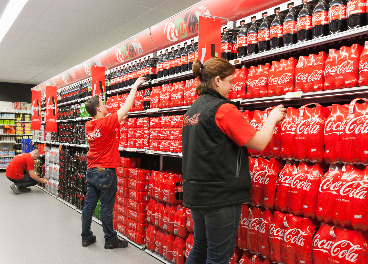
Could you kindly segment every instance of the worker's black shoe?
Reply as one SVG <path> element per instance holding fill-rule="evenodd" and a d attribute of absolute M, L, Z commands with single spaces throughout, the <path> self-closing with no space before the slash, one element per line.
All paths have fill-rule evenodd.
<path fill-rule="evenodd" d="M 19 188 L 19 189 L 22 193 L 25 192 L 30 192 L 31 190 L 31 188 L 25 187 L 23 188 Z"/>
<path fill-rule="evenodd" d="M 105 244 L 104 248 L 106 249 L 123 248 L 127 247 L 128 245 L 128 241 L 124 240 L 125 239 L 121 240 L 119 239 L 111 243 L 107 244 Z"/>
<path fill-rule="evenodd" d="M 96 241 L 96 236 L 94 235 L 92 235 L 92 238 L 88 241 L 82 241 L 82 245 L 83 247 L 87 247 L 93 243 L 97 242 Z"/>
<path fill-rule="evenodd" d="M 12 184 L 10 187 L 14 193 L 15 194 L 22 194 L 22 193 L 15 184 Z"/>

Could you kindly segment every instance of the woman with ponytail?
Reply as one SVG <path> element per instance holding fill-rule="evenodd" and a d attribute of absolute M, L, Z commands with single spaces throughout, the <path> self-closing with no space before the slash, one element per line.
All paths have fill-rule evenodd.
<path fill-rule="evenodd" d="M 250 201 L 251 178 L 249 173 L 248 154 L 247 148 L 259 151 L 263 150 L 271 140 L 275 125 L 285 117 L 286 110 L 281 104 L 272 111 L 260 131 L 256 131 L 239 111 L 233 102 L 227 99 L 229 93 L 232 88 L 231 82 L 234 78 L 235 67 L 225 60 L 220 58 L 211 58 L 203 64 L 197 59 L 193 64 L 192 69 L 194 74 L 200 82 L 196 89 L 199 96 L 185 115 L 183 123 L 183 205 L 191 210 L 194 227 L 194 245 L 187 260 L 187 264 L 215 263 L 222 264 L 229 263 L 234 251 L 242 204 Z"/>

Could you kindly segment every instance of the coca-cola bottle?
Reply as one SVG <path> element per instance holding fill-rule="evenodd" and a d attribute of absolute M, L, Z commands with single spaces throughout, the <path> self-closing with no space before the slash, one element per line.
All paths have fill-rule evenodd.
<path fill-rule="evenodd" d="M 256 17 L 252 17 L 252 23 L 247 33 L 247 41 L 248 47 L 247 45 L 248 51 L 248 55 L 252 55 L 253 54 L 258 53 L 258 27 L 256 21 Z"/>
<path fill-rule="evenodd" d="M 195 60 L 195 47 L 194 40 L 192 40 L 191 43 L 190 48 L 188 50 L 188 69 L 191 70 L 192 68 L 192 66 Z"/>
<path fill-rule="evenodd" d="M 221 40 L 221 58 L 228 60 L 231 60 L 231 50 L 232 52 L 231 45 L 231 40 L 228 33 L 226 28 L 224 28 L 224 32 L 222 37 Z"/>
<path fill-rule="evenodd" d="M 170 61 L 169 59 L 170 55 L 168 49 L 166 49 L 165 52 L 165 54 L 163 58 L 163 77 L 165 77 L 169 75 Z"/>
<path fill-rule="evenodd" d="M 171 51 L 169 57 L 169 75 L 171 75 L 175 74 L 175 48 L 173 47 L 172 46 Z"/>
<path fill-rule="evenodd" d="M 159 78 L 163 77 L 163 57 L 162 52 L 161 50 L 157 63 L 157 78 Z"/>
<path fill-rule="evenodd" d="M 280 10 L 278 7 L 275 11 L 275 17 L 271 24 L 270 29 L 270 48 L 273 49 L 278 48 L 283 46 L 283 26 L 282 19 L 279 12 Z"/>
<path fill-rule="evenodd" d="M 312 16 L 313 36 L 313 38 L 315 38 L 328 35 L 329 24 L 328 13 L 328 6 L 325 1 L 326 0 L 319 0 L 318 4 L 316 5 Z"/>
<path fill-rule="evenodd" d="M 258 35 L 258 40 L 259 52 L 261 52 L 266 51 L 270 49 L 270 24 L 267 18 L 267 13 L 264 13 L 263 16 L 263 20 L 259 28 Z"/>
<path fill-rule="evenodd" d="M 290 4 L 289 7 L 289 11 L 284 20 L 283 25 L 283 37 L 284 45 L 286 46 L 297 43 L 297 32 L 296 30 L 297 18 L 295 10 L 293 7 L 293 4 Z"/>
<path fill-rule="evenodd" d="M 237 58 L 239 58 L 243 57 L 247 55 L 247 29 L 245 26 L 245 21 L 241 21 L 241 28 L 237 36 Z"/>
<path fill-rule="evenodd" d="M 188 71 L 188 47 L 186 41 L 184 44 L 184 48 L 182 53 L 181 56 L 181 71 L 184 72 Z"/>
<path fill-rule="evenodd" d="M 237 59 L 237 48 L 238 50 L 237 41 L 237 36 L 235 32 L 234 31 L 232 38 L 231 37 L 232 50 L 231 59 L 233 60 Z"/>
<path fill-rule="evenodd" d="M 303 41 L 310 40 L 312 37 L 312 20 L 311 11 L 307 2 L 304 0 L 303 8 L 302 9 L 299 13 L 297 21 L 297 31 L 298 41 Z"/>
<path fill-rule="evenodd" d="M 345 31 L 347 27 L 346 14 L 346 0 L 334 0 L 330 3 L 329 14 L 329 26 L 330 34 L 334 34 L 340 32 Z"/>
<path fill-rule="evenodd" d="M 181 72 L 181 61 L 182 51 L 180 47 L 180 45 L 177 46 L 177 51 L 175 55 L 175 74 L 177 74 Z"/>
<path fill-rule="evenodd" d="M 366 0 L 348 0 L 347 5 L 347 20 L 348 28 L 350 29 L 360 27 L 366 25 L 367 21 L 366 18 Z"/>

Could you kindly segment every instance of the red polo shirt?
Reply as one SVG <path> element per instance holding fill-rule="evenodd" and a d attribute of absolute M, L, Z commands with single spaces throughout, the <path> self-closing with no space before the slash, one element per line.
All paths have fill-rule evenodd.
<path fill-rule="evenodd" d="M 89 145 L 89 151 L 87 155 L 87 169 L 96 167 L 107 168 L 115 168 L 121 166 L 121 163 L 119 149 L 119 143 L 116 137 L 115 129 L 120 125 L 118 121 L 118 117 L 117 112 L 106 117 L 93 120 L 86 123 L 85 128 L 86 135 L 88 139 Z"/>
<path fill-rule="evenodd" d="M 32 158 L 30 153 L 24 153 L 16 156 L 12 159 L 8 166 L 6 170 L 6 176 L 9 178 L 16 180 L 22 179 L 27 171 L 34 170 L 34 161 Z"/>

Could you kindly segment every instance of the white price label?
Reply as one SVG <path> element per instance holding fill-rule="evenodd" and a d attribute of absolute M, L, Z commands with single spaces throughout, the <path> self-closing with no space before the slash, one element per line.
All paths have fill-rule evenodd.
<path fill-rule="evenodd" d="M 137 150 L 137 148 L 127 148 L 126 150 L 129 152 L 136 152 Z"/>
<path fill-rule="evenodd" d="M 146 150 L 146 154 L 154 154 L 154 150 Z"/>
<path fill-rule="evenodd" d="M 160 111 L 159 110 L 159 108 L 155 108 L 153 109 L 149 109 L 148 108 L 147 113 L 152 113 Z"/>
<path fill-rule="evenodd" d="M 285 99 L 297 98 L 301 98 L 303 94 L 303 93 L 302 91 L 298 91 L 296 92 L 289 92 L 285 95 Z"/>
<path fill-rule="evenodd" d="M 349 114 L 352 114 L 354 111 L 354 105 L 350 105 L 349 108 Z"/>

